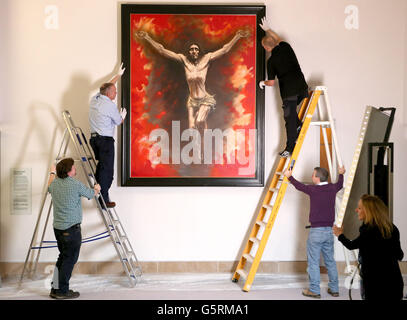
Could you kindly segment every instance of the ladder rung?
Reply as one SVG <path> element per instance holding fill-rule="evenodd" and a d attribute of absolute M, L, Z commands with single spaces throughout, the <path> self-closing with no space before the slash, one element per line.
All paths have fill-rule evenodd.
<path fill-rule="evenodd" d="M 133 251 L 127 251 L 126 253 L 128 257 L 130 257 L 134 254 Z"/>
<path fill-rule="evenodd" d="M 243 277 L 243 278 L 247 278 L 248 276 L 247 272 L 246 271 L 242 269 L 238 269 L 237 272 L 237 273 Z"/>
<path fill-rule="evenodd" d="M 280 176 L 284 175 L 284 173 L 279 171 L 277 171 L 276 170 L 275 175 L 280 175 Z"/>
<path fill-rule="evenodd" d="M 322 126 L 330 126 L 330 122 L 328 121 L 313 121 L 309 123 L 311 124 L 309 125 L 319 126 L 317 125 Z"/>
<path fill-rule="evenodd" d="M 277 192 L 280 190 L 277 188 L 270 188 L 269 191 L 273 192 Z"/>
<path fill-rule="evenodd" d="M 254 257 L 247 253 L 243 254 L 243 256 L 248 262 L 252 263 L 254 261 Z"/>
<path fill-rule="evenodd" d="M 265 222 L 261 221 L 256 221 L 256 225 L 257 224 L 263 227 L 266 227 L 267 225 Z"/>
<path fill-rule="evenodd" d="M 256 237 L 252 237 L 248 240 L 254 243 L 259 244 L 260 243 L 260 239 L 259 239 Z"/>
<path fill-rule="evenodd" d="M 273 208 L 274 207 L 268 204 L 263 204 L 263 206 L 264 208 L 272 210 Z"/>

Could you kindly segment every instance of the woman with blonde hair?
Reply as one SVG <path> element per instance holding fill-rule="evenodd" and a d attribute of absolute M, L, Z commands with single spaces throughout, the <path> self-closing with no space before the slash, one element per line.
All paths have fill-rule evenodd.
<path fill-rule="evenodd" d="M 400 245 L 400 236 L 399 231 L 395 225 L 390 221 L 388 209 L 381 199 L 375 196 L 365 194 L 360 198 L 356 212 L 362 224 L 359 230 L 360 234 L 356 239 L 352 240 L 347 239 L 343 234 L 343 229 L 334 225 L 333 232 L 348 250 L 359 249 L 359 262 L 361 265 L 361 275 L 362 280 L 361 293 L 363 299 L 370 300 L 401 300 L 403 297 L 403 288 L 404 284 L 398 261 L 403 259 L 404 254 Z"/>

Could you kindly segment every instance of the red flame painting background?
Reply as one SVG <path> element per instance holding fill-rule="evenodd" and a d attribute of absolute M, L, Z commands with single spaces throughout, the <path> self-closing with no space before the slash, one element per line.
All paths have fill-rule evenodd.
<path fill-rule="evenodd" d="M 188 129 L 188 114 L 186 102 L 189 95 L 183 64 L 160 55 L 147 41 L 136 36 L 136 31 L 145 31 L 156 41 L 173 52 L 186 54 L 186 50 L 191 43 L 198 43 L 203 53 L 215 51 L 231 40 L 238 30 L 249 31 L 250 35 L 239 40 L 228 53 L 212 62 L 207 72 L 206 89 L 216 99 L 216 109 L 210 113 L 207 123 L 209 129 L 218 128 L 222 130 L 231 129 L 244 133 L 236 136 L 235 152 L 243 149 L 246 156 L 253 156 L 257 153 L 255 142 L 249 139 L 249 129 L 256 129 L 256 15 L 206 15 L 164 14 L 131 14 L 130 21 L 131 30 L 130 47 L 130 88 L 131 92 L 130 119 L 131 128 L 130 135 L 130 178 L 152 177 L 254 177 L 254 170 L 245 175 L 239 174 L 239 169 L 249 164 L 230 163 L 226 160 L 230 158 L 225 147 L 223 156 L 225 160 L 223 164 L 197 164 L 189 165 L 181 164 L 153 164 L 149 157 L 150 149 L 155 142 L 149 141 L 150 132 L 161 127 L 171 135 L 172 121 L 180 121 L 181 131 Z"/>

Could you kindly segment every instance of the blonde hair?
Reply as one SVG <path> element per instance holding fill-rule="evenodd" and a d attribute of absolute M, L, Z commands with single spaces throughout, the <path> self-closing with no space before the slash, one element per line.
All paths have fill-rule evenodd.
<path fill-rule="evenodd" d="M 274 38 L 268 35 L 267 35 L 262 38 L 262 44 L 263 46 L 267 46 L 271 48 L 274 48 L 276 45 L 277 44 Z"/>
<path fill-rule="evenodd" d="M 383 238 L 387 239 L 391 237 L 391 234 L 393 230 L 393 225 L 391 221 L 390 221 L 388 209 L 384 203 L 379 197 L 365 194 L 361 197 L 361 201 L 366 215 L 364 222 L 369 225 L 378 227 L 383 237 Z"/>

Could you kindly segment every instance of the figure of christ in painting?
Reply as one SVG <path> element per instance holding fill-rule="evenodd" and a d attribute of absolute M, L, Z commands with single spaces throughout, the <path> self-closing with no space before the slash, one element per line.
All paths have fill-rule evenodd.
<path fill-rule="evenodd" d="M 136 31 L 136 37 L 147 40 L 161 55 L 179 62 L 184 66 L 185 74 L 189 90 L 189 95 L 186 106 L 188 111 L 188 121 L 190 129 L 196 129 L 200 131 L 207 129 L 207 119 L 210 112 L 215 109 L 216 101 L 213 96 L 206 91 L 206 76 L 211 61 L 220 57 L 229 52 L 240 38 L 248 37 L 251 34 L 247 31 L 239 30 L 232 39 L 221 48 L 215 51 L 204 54 L 198 44 L 193 43 L 189 46 L 187 56 L 181 53 L 176 53 L 167 49 L 161 44 L 152 39 L 146 31 Z"/>

